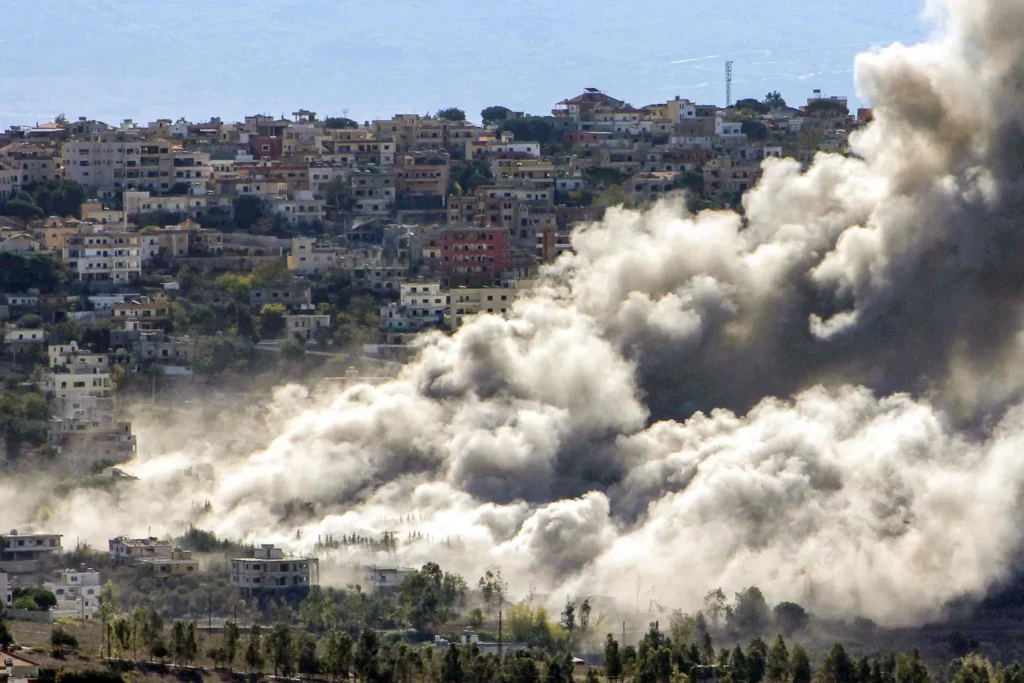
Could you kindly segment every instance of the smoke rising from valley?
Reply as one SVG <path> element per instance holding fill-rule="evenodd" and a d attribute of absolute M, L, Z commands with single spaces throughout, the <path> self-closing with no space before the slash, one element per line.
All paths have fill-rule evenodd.
<path fill-rule="evenodd" d="M 450 337 L 435 332 L 421 337 L 419 357 L 390 382 L 325 393 L 282 386 L 263 407 L 224 409 L 167 422 L 136 420 L 141 458 L 125 468 L 141 479 L 104 491 L 78 490 L 56 501 L 25 480 L 2 484 L 20 524 L 48 505 L 49 528 L 102 545 L 115 533 L 178 532 L 208 499 L 199 524 L 223 535 L 308 549 L 318 536 L 395 531 L 400 541 L 413 532 L 434 539 L 458 539 L 451 550 L 427 541 L 402 544 L 398 560 L 409 566 L 435 559 L 473 578 L 496 564 L 511 581 L 514 595 L 534 584 L 543 593 L 614 595 L 632 601 L 637 587 L 661 604 L 695 609 L 708 588 L 759 585 L 772 600 L 795 600 L 824 615 L 860 614 L 894 626 L 933 618 L 952 598 L 978 597 L 1009 574 L 1021 540 L 1024 420 L 1024 248 L 1020 218 L 1024 201 L 1024 0 L 945 0 L 930 7 L 939 28 L 929 44 L 890 47 L 860 56 L 856 64 L 858 88 L 874 108 L 875 122 L 854 136 L 851 157 L 820 153 L 808 171 L 792 160 L 768 160 L 762 182 L 744 197 L 744 215 L 723 211 L 689 215 L 678 200 L 641 212 L 616 209 L 572 237 L 575 251 L 552 266 L 535 292 L 517 301 L 507 318 L 482 315 Z"/>

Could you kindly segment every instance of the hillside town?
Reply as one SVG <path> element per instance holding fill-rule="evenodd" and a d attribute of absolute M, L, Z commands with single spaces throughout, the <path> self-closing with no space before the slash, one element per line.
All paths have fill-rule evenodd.
<path fill-rule="evenodd" d="M 116 466 L 130 460 L 138 449 L 123 397 L 198 390 L 259 368 L 289 363 L 338 361 L 346 374 L 359 358 L 399 363 L 409 357 L 409 340 L 427 328 L 452 332 L 477 313 L 502 314 L 532 287 L 540 268 L 572 249 L 571 232 L 614 206 L 645 207 L 672 194 L 683 194 L 690 208 L 740 207 L 743 194 L 757 183 L 765 158 L 791 158 L 806 166 L 818 151 L 846 153 L 850 133 L 871 119 L 870 109 L 850 114 L 845 98 L 816 93 L 801 107 L 790 107 L 777 91 L 722 108 L 680 98 L 638 108 L 592 87 L 556 103 L 549 115 L 533 115 L 499 106 L 485 108 L 478 124 L 457 108 L 361 123 L 301 109 L 287 116 L 252 115 L 237 123 L 162 119 L 143 125 L 126 119 L 117 125 L 81 118 L 12 127 L 0 136 L 0 306 L 5 457 L 9 463 L 38 454 L 71 473 L 124 476 Z"/>
<path fill-rule="evenodd" d="M 615 207 L 644 208 L 674 196 L 690 210 L 742 207 L 742 196 L 757 184 L 767 159 L 790 159 L 806 168 L 818 152 L 849 153 L 849 135 L 871 120 L 871 110 L 848 111 L 846 98 L 817 93 L 800 107 L 789 106 L 778 92 L 718 108 L 678 97 L 639 108 L 592 87 L 538 116 L 496 105 L 483 110 L 478 124 L 457 108 L 364 122 L 298 109 L 289 117 L 258 114 L 235 123 L 162 119 L 147 124 L 67 118 L 9 129 L 0 136 L 0 411 L 2 468 L 25 472 L 41 466 L 72 479 L 132 479 L 122 468 L 139 453 L 130 409 L 219 390 L 252 391 L 255 378 L 377 381 L 413 356 L 415 337 L 428 329 L 453 334 L 473 315 L 502 314 L 533 288 L 542 269 L 573 248 L 573 231 Z M 211 545 L 197 528 L 181 539 L 112 537 L 107 553 L 62 544 L 64 530 L 47 528 L 43 518 L 33 528 L 0 532 L 0 599 L 11 616 L 30 621 L 109 621 L 100 594 L 108 585 L 166 595 L 165 615 L 194 619 L 203 612 L 199 591 L 216 584 L 221 618 L 247 600 L 266 614 L 279 597 L 294 608 L 319 592 L 320 565 L 340 544 L 318 540 L 316 554 L 294 558 L 275 546 Z M 392 542 L 353 538 L 341 544 L 373 549 L 385 564 L 346 563 L 353 584 L 370 596 L 394 596 L 414 585 L 421 571 L 389 565 Z M 529 644 L 502 640 L 500 616 L 496 643 L 465 630 L 461 642 L 508 656 Z M 444 649 L 461 636 L 440 632 L 444 619 L 408 616 Z M 359 626 L 402 626 L 399 617 L 364 614 Z M 531 645 L 564 652 L 550 633 Z M 475 614 L 469 626 L 494 625 L 494 614 Z M 133 596 L 131 607 L 156 609 L 150 597 Z M 481 579 L 481 595 L 499 590 Z M 464 579 L 452 583 L 465 594 Z"/>

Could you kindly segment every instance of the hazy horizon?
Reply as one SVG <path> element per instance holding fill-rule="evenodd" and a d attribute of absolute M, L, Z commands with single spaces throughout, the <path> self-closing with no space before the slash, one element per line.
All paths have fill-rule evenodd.
<path fill-rule="evenodd" d="M 164 118 L 241 120 L 247 113 L 287 114 L 301 107 L 324 115 L 346 115 L 360 121 L 459 106 L 474 120 L 483 107 L 496 104 L 537 114 L 547 113 L 558 100 L 594 86 L 640 107 L 678 95 L 704 103 L 725 103 L 724 61 L 734 60 L 733 100 L 778 90 L 792 103 L 801 104 L 814 89 L 850 97 L 851 108 L 860 104 L 853 83 L 853 56 L 875 45 L 922 40 L 927 34 L 918 3 L 895 4 L 872 0 L 849 7 L 837 2 L 809 7 L 794 0 L 729 0 L 723 3 L 699 3 L 681 10 L 668 0 L 654 0 L 624 13 L 610 2 L 568 2 L 555 7 L 535 1 L 488 5 L 489 11 L 471 11 L 466 4 L 443 0 L 359 5 L 308 0 L 283 5 L 257 0 L 240 7 L 223 1 L 149 3 L 105 0 L 19 2 L 0 43 L 0 127 L 84 116 L 116 124 L 127 117 L 141 123 Z"/>

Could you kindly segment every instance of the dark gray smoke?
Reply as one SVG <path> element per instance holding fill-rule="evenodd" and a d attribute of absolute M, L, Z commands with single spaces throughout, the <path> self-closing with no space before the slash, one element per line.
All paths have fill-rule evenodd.
<path fill-rule="evenodd" d="M 934 42 L 864 54 L 856 62 L 859 88 L 875 110 L 875 123 L 855 136 L 851 157 L 820 154 L 806 173 L 792 160 L 767 161 L 763 181 L 745 197 L 745 211 L 686 215 L 680 202 L 667 202 L 645 213 L 617 210 L 573 236 L 576 253 L 555 263 L 536 292 L 516 303 L 509 317 L 479 316 L 450 338 L 436 333 L 422 338 L 420 356 L 392 382 L 310 397 L 298 386 L 278 389 L 264 415 L 232 416 L 189 437 L 187 419 L 174 426 L 140 423 L 139 483 L 108 496 L 84 491 L 49 505 L 48 524 L 101 543 L 109 535 L 175 527 L 194 515 L 193 501 L 211 501 L 202 523 L 219 533 L 307 547 L 319 536 L 394 531 L 456 542 L 403 544 L 403 565 L 439 558 L 471 575 L 498 564 L 520 592 L 530 584 L 555 594 L 599 593 L 693 608 L 708 587 L 760 585 L 770 597 L 804 602 L 822 614 L 860 614 L 897 625 L 933 617 L 949 599 L 979 595 L 1006 575 L 1019 545 L 1024 461 L 1015 456 L 1024 431 L 1021 301 L 1024 284 L 1021 213 L 1024 0 L 948 0 L 933 7 L 940 29 Z M 43 494 L 22 490 L 20 508 L 33 513 Z"/>

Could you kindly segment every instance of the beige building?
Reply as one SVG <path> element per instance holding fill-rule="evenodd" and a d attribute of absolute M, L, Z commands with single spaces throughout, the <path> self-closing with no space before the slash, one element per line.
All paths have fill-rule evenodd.
<path fill-rule="evenodd" d="M 304 340 L 309 340 L 313 338 L 317 330 L 322 329 L 330 330 L 330 315 L 308 314 L 304 315 L 289 315 L 285 316 L 286 328 L 286 339 L 295 339 L 300 338 Z"/>
<path fill-rule="evenodd" d="M 129 221 L 138 224 L 140 215 L 160 211 L 183 214 L 191 218 L 199 217 L 207 205 L 207 197 L 191 195 L 155 196 L 149 190 L 124 192 L 124 209 Z"/>
<path fill-rule="evenodd" d="M 256 590 L 278 590 L 290 587 L 308 587 L 318 582 L 318 558 L 286 557 L 281 549 L 271 544 L 264 544 L 256 550 L 254 557 L 244 558 L 234 558 L 230 560 L 231 585 L 251 591 Z"/>
<path fill-rule="evenodd" d="M 170 143 L 165 140 L 148 140 L 134 139 L 122 133 L 96 135 L 92 140 L 75 140 L 63 143 L 61 150 L 61 161 L 65 178 L 97 188 L 106 196 L 122 190 L 152 189 L 158 191 L 168 191 L 173 184 L 174 156 Z"/>
<path fill-rule="evenodd" d="M 178 547 L 172 549 L 170 557 L 150 557 L 141 559 L 140 564 L 152 566 L 154 572 L 157 577 L 165 578 L 177 575 L 195 574 L 199 572 L 199 564 L 197 560 L 193 559 L 192 552 Z"/>
<path fill-rule="evenodd" d="M 333 268 L 339 267 L 342 249 L 333 245 L 320 243 L 313 238 L 303 237 L 292 238 L 291 252 L 287 258 L 287 266 L 290 271 L 306 275 L 311 274 L 322 274 Z"/>
<path fill-rule="evenodd" d="M 461 287 L 449 291 L 450 302 L 445 317 L 445 325 L 451 330 L 456 330 L 465 322 L 466 318 L 480 313 L 503 314 L 510 308 L 512 304 L 526 289 L 520 288 L 477 288 L 473 289 Z"/>

